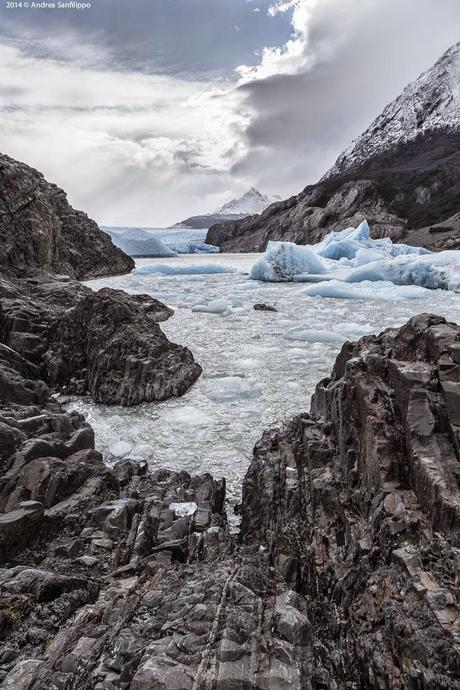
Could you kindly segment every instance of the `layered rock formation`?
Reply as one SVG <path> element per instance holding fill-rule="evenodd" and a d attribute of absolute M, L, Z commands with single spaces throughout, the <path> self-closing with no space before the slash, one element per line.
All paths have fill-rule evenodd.
<path fill-rule="evenodd" d="M 385 236 L 434 249 L 458 248 L 460 244 L 458 216 L 460 208 L 460 192 L 458 182 L 460 170 L 460 43 L 448 50 L 432 68 L 422 75 L 402 93 L 338 159 L 335 165 L 317 184 L 306 187 L 299 195 L 271 206 L 260 215 L 237 221 L 217 224 L 210 228 L 205 242 L 220 246 L 224 251 L 264 251 L 268 240 L 282 240 L 305 244 L 317 242 L 330 231 L 358 225 L 364 219 L 368 219 L 374 237 Z"/>
<path fill-rule="evenodd" d="M 129 296 L 120 291 L 104 289 L 97 293 L 72 280 L 131 271 L 134 261 L 111 243 L 111 239 L 83 213 L 71 208 L 63 191 L 46 181 L 40 173 L 5 156 L 0 156 L 0 343 L 10 348 L 33 368 L 35 381 L 42 380 L 56 391 L 81 395 L 90 394 L 97 402 L 128 405 L 182 395 L 200 375 L 201 369 L 188 349 L 169 342 L 158 324 L 173 314 L 172 310 L 147 295 Z M 3 385 L 8 386 L 7 374 Z"/>
<path fill-rule="evenodd" d="M 84 213 L 71 207 L 63 190 L 45 180 L 42 174 L 26 165 L 0 153 L 0 266 L 18 273 L 34 269 L 41 269 L 53 273 L 65 274 L 78 279 L 86 279 L 104 275 L 127 273 L 134 268 L 134 261 L 113 245 L 110 238 Z"/>
<path fill-rule="evenodd" d="M 1 569 L 0 574 L 0 673 L 5 689 L 81 688 L 149 690 L 241 689 L 356 690 L 380 688 L 430 690 L 457 688 L 460 668 L 458 587 L 460 542 L 459 518 L 460 328 L 437 317 L 425 315 L 411 320 L 405 327 L 345 345 L 330 377 L 318 384 L 310 414 L 302 414 L 280 429 L 267 432 L 258 444 L 243 487 L 242 540 L 229 533 L 224 509 L 225 485 L 206 475 L 198 478 L 162 471 L 150 474 L 145 465 L 126 460 L 110 471 L 93 448 L 92 433 L 77 414 L 69 421 L 41 387 L 27 379 L 33 372 L 9 350 L 2 355 L 35 405 L 34 417 L 25 416 L 21 402 L 2 426 L 4 472 L 0 500 L 11 511 L 0 516 Z"/>
<path fill-rule="evenodd" d="M 272 564 L 304 599 L 312 631 L 312 649 L 316 654 L 314 663 L 325 688 L 454 688 L 460 677 L 460 626 L 458 590 L 460 571 L 460 466 L 459 462 L 460 382 L 460 328 L 440 318 L 426 315 L 412 319 L 405 327 L 343 346 L 330 378 L 317 384 L 310 415 L 301 415 L 282 429 L 266 433 L 256 447 L 254 458 L 243 487 L 243 533 L 246 543 L 261 542 L 269 551 Z"/>

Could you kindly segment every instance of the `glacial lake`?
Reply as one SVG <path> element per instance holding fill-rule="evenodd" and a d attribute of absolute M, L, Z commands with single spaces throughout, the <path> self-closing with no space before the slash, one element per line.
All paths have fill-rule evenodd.
<path fill-rule="evenodd" d="M 233 269 L 234 273 L 166 275 L 162 273 L 137 274 L 93 280 L 86 283 L 95 290 L 105 287 L 123 289 L 131 293 L 147 293 L 175 309 L 175 315 L 160 326 L 171 340 L 189 347 L 203 368 L 203 375 L 182 398 L 130 408 L 96 405 L 88 399 L 73 398 L 68 405 L 82 412 L 95 429 L 97 448 L 103 452 L 109 465 L 125 454 L 130 457 L 145 457 L 152 468 L 167 468 L 195 473 L 209 472 L 217 478 L 226 477 L 230 502 L 239 501 L 242 480 L 249 464 L 254 444 L 265 430 L 300 412 L 309 410 L 311 396 L 318 381 L 329 374 L 343 342 L 402 324 L 415 314 L 430 311 L 460 323 L 460 294 L 440 290 L 428 291 L 419 299 L 382 299 L 380 290 L 378 299 L 356 300 L 305 296 L 306 285 L 297 283 L 260 283 L 248 279 L 249 270 L 260 254 L 214 254 L 210 255 L 184 255 L 169 259 L 144 259 L 136 261 L 137 267 L 166 265 L 182 272 L 191 266 L 216 265 Z M 218 310 L 228 306 L 224 313 L 208 313 L 191 309 L 216 301 Z M 277 312 L 254 311 L 256 302 L 276 306 Z"/>

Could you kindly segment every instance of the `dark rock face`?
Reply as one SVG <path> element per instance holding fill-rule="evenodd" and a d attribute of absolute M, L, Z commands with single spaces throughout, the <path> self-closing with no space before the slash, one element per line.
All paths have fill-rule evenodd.
<path fill-rule="evenodd" d="M 225 251 L 264 251 L 268 240 L 294 241 L 298 244 L 309 244 L 318 242 L 329 232 L 357 225 L 365 219 L 369 221 L 373 238 L 388 236 L 395 241 L 403 241 L 433 249 L 456 248 L 460 240 L 458 214 L 460 206 L 460 132 L 436 131 L 419 137 L 414 141 L 400 145 L 348 170 L 306 187 L 299 195 L 273 205 L 261 214 L 238 221 L 222 223 L 212 226 L 208 232 L 206 242 L 220 247 Z"/>
<path fill-rule="evenodd" d="M 65 274 L 78 279 L 85 279 L 110 274 L 126 273 L 134 269 L 134 261 L 113 245 L 110 238 L 83 212 L 74 210 L 69 204 L 65 193 L 55 185 L 47 182 L 41 173 L 0 153 L 0 265 L 16 272 L 32 269 L 41 269 L 51 272 Z"/>
<path fill-rule="evenodd" d="M 314 635 L 315 666 L 325 688 L 455 688 L 460 670 L 458 583 L 460 533 L 459 394 L 460 328 L 437 317 L 422 315 L 411 320 L 404 328 L 361 339 L 356 345 L 346 344 L 336 362 L 331 378 L 318 383 L 310 414 L 300 415 L 282 429 L 266 433 L 257 446 L 243 489 L 243 535 L 246 543 L 261 542 L 268 550 L 272 564 L 305 601 Z"/>
<path fill-rule="evenodd" d="M 96 293 L 80 284 L 48 278 L 48 283 L 42 275 L 40 281 L 24 283 L 10 283 L 10 293 L 5 289 L 0 311 L 0 340 L 26 362 L 33 366 L 35 379 L 42 379 L 55 390 L 78 395 L 91 394 L 95 401 L 110 404 L 134 405 L 145 401 L 162 400 L 169 397 L 182 395 L 200 375 L 201 369 L 188 349 L 170 342 L 162 332 L 158 323 L 170 317 L 173 311 L 148 295 L 128 296 L 122 291 L 103 289 Z"/>
<path fill-rule="evenodd" d="M 106 289 L 97 293 L 70 279 L 129 272 L 135 262 L 112 244 L 111 240 L 86 215 L 71 208 L 62 190 L 47 182 L 39 172 L 0 154 L 0 344 L 0 393 L 16 391 L 16 396 L 23 405 L 34 399 L 35 391 L 47 388 L 43 382 L 57 390 L 80 395 L 91 394 L 97 402 L 130 405 L 182 395 L 202 372 L 188 349 L 169 342 L 157 324 L 173 314 L 172 310 L 147 295 L 129 296 L 120 291 Z M 20 365 L 19 372 L 28 379 L 22 381 L 8 363 L 2 368 L 3 357 Z"/>
<path fill-rule="evenodd" d="M 43 388 L 27 392 L 34 397 L 34 409 L 18 404 L 2 413 L 0 432 L 7 443 L 0 497 L 0 557 L 0 681 L 5 689 L 44 690 L 50 688 L 236 690 L 306 690 L 331 689 L 454 690 L 458 685 L 460 657 L 458 643 L 459 466 L 458 423 L 460 368 L 460 328 L 438 317 L 422 315 L 401 328 L 344 345 L 330 378 L 318 383 L 310 414 L 299 415 L 283 428 L 266 433 L 258 444 L 243 487 L 242 540 L 229 533 L 225 511 L 225 483 L 206 475 L 197 477 L 160 470 L 149 474 L 146 464 L 125 460 L 109 470 L 93 447 L 93 434 L 80 415 L 65 415 Z M 23 381 L 22 361 L 12 358 L 9 365 Z"/>

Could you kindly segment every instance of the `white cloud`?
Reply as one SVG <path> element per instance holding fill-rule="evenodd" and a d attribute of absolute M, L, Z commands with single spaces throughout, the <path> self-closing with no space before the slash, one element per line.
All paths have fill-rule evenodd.
<path fill-rule="evenodd" d="M 104 223 L 139 224 L 170 223 L 180 219 L 183 212 L 201 212 L 217 205 L 229 195 L 223 193 L 231 184 L 228 171 L 245 151 L 244 132 L 248 118 L 230 83 L 189 81 L 163 76 L 88 68 L 84 65 L 25 55 L 18 46 L 2 44 L 0 48 L 0 58 L 4 74 L 0 88 L 0 107 L 4 112 L 0 125 L 0 149 L 39 168 L 51 179 L 71 192 L 71 200 Z M 184 208 L 179 200 L 182 195 L 186 197 Z"/>

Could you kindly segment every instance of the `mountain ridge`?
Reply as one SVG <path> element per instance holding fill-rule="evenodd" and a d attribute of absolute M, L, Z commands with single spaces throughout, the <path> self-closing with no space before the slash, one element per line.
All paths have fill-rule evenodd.
<path fill-rule="evenodd" d="M 278 198 L 276 197 L 271 197 L 258 191 L 255 187 L 251 187 L 246 193 L 241 196 L 226 203 L 214 212 L 190 217 L 170 227 L 175 228 L 190 228 L 194 229 L 207 228 L 216 223 L 228 220 L 239 220 L 252 215 L 257 215 L 261 213 Z"/>
<path fill-rule="evenodd" d="M 414 81 L 409 84 L 398 97 L 386 106 L 382 112 L 371 124 L 368 129 L 351 143 L 338 158 L 335 164 L 320 180 L 324 180 L 332 176 L 343 173 L 375 156 L 391 149 L 393 145 L 411 141 L 421 134 L 432 131 L 451 128 L 460 128 L 460 41 L 446 51 L 432 67 L 424 72 Z"/>
<path fill-rule="evenodd" d="M 339 230 L 367 219 L 371 227 L 373 237 L 389 236 L 396 241 L 404 241 L 434 249 L 460 247 L 458 214 L 460 208 L 460 43 L 453 46 L 428 70 L 408 86 L 338 158 L 334 166 L 315 184 L 309 185 L 297 195 L 268 207 L 261 215 L 238 221 L 216 224 L 209 229 L 206 241 L 226 251 L 263 251 L 268 240 L 285 240 L 305 244 L 320 241 L 330 230 Z"/>

